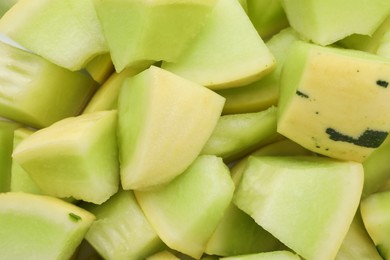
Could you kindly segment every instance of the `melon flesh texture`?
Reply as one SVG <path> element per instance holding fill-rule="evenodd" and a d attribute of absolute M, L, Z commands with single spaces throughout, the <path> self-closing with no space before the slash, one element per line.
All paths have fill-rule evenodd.
<path fill-rule="evenodd" d="M 10 191 L 10 185 L 12 166 L 12 159 L 11 154 L 12 156 L 13 147 L 14 131 L 21 126 L 20 124 L 0 118 L 0 176 L 0 192 L 5 192 Z"/>
<path fill-rule="evenodd" d="M 82 241 L 85 234 L 95 218 L 92 214 L 74 205 L 53 197 L 23 193 L 10 192 L 0 194 L 0 224 L 2 228 L 0 230 L 0 254 L 2 259 L 29 259 L 33 260 L 52 259 L 69 259 Z"/>
<path fill-rule="evenodd" d="M 145 189 L 168 182 L 183 172 L 196 158 L 207 141 L 216 125 L 221 113 L 224 102 L 224 98 L 204 87 L 157 67 L 152 67 L 127 80 L 122 86 L 118 102 L 118 114 L 119 118 L 118 125 L 119 151 L 121 166 L 121 181 L 123 189 Z"/>
<path fill-rule="evenodd" d="M 15 4 L 18 0 L 4 0 L 0 2 L 0 18 Z"/>
<path fill-rule="evenodd" d="M 238 207 L 251 216 L 260 225 L 287 246 L 306 259 L 334 259 L 343 241 L 359 205 L 363 182 L 363 169 L 361 163 L 341 161 L 322 157 L 268 157 L 250 157 L 240 183 L 235 193 L 233 201 Z"/>
<path fill-rule="evenodd" d="M 189 43 L 198 33 L 206 22 L 209 15 L 214 7 L 216 0 L 189 1 L 179 0 L 148 1 L 134 0 L 119 0 L 115 1 L 107 0 L 94 0 L 95 7 L 99 18 L 102 25 L 104 34 L 107 41 L 115 68 L 118 73 L 126 67 L 143 64 L 161 60 L 176 61 L 179 56 Z"/>
<path fill-rule="evenodd" d="M 294 253 L 289 251 L 284 250 L 282 251 L 274 251 L 261 253 L 255 254 L 241 255 L 237 256 L 225 257 L 219 258 L 222 260 L 302 260 L 299 256 Z"/>
<path fill-rule="evenodd" d="M 225 162 L 230 162 L 243 156 L 255 150 L 260 147 L 270 143 L 276 140 L 281 140 L 282 136 L 276 132 L 277 112 L 277 107 L 271 107 L 266 110 L 260 112 L 225 115 L 220 118 L 212 134 L 202 150 L 201 154 L 212 154 L 223 158 Z"/>
<path fill-rule="evenodd" d="M 92 0 L 27 0 L 19 0 L 2 18 L 0 22 L 0 32 L 6 35 L 28 49 L 54 63 L 60 66 L 68 69 L 74 71 L 81 69 L 91 60 L 96 56 L 108 51 L 96 12 L 93 5 Z"/>
<path fill-rule="evenodd" d="M 62 120 L 46 128 L 39 130 L 32 134 L 17 146 L 13 153 L 14 160 L 26 170 L 32 179 L 44 193 L 63 198 L 70 197 L 98 204 L 102 203 L 118 191 L 119 183 L 119 167 L 116 134 L 117 112 L 115 110 L 91 113 Z"/>
<path fill-rule="evenodd" d="M 319 46 L 313 44 L 297 41 L 291 48 L 284 64 L 281 76 L 280 98 L 278 105 L 278 132 L 314 152 L 339 159 L 362 162 L 376 149 L 384 142 L 390 129 L 390 105 L 388 101 L 390 97 L 390 60 L 378 56 L 358 51 Z"/>
<path fill-rule="evenodd" d="M 290 24 L 293 28 L 309 40 L 321 45 L 329 45 L 338 41 L 348 36 L 353 34 L 372 35 L 375 31 L 390 13 L 390 5 L 388 0 L 375 0 L 367 2 L 366 0 L 347 0 L 343 1 L 333 0 L 324 1 L 310 0 L 281 0 L 284 9 Z"/>
<path fill-rule="evenodd" d="M 96 216 L 96 220 L 92 225 L 86 235 L 85 238 L 96 250 L 104 259 L 142 259 L 161 250 L 165 246 L 152 227 L 139 206 L 132 191 L 127 191 L 119 190 L 116 194 L 107 201 L 101 205 L 96 205 L 90 204 L 83 207 Z"/>
<path fill-rule="evenodd" d="M 237 0 L 219 0 L 208 22 L 179 58 L 176 62 L 163 62 L 162 68 L 166 69 L 200 84 L 215 90 L 245 85 L 255 81 L 270 72 L 274 68 L 275 64 L 274 58 L 253 26 L 247 15 Z"/>
<path fill-rule="evenodd" d="M 98 85 L 93 80 L 83 73 L 70 71 L 55 65 L 36 55 L 17 48 L 4 43 L 0 42 L 0 56 L 2 57 L 0 63 L 0 116 L 5 117 L 35 128 L 40 128 L 48 126 L 57 121 L 70 116 L 74 116 L 80 113 L 95 91 Z"/>
<path fill-rule="evenodd" d="M 94 80 L 100 84 L 103 84 L 114 71 L 114 66 L 112 62 L 111 57 L 109 53 L 106 53 L 99 55 L 94 58 L 87 64 L 86 63 L 85 69 Z"/>
<path fill-rule="evenodd" d="M 388 259 L 390 256 L 390 241 L 389 237 L 390 227 L 390 222 L 389 218 L 390 210 L 390 191 L 386 191 L 373 194 L 362 200 L 360 209 L 362 218 L 367 231 L 370 236 L 374 242 L 377 249 L 380 254 L 384 259 Z"/>
<path fill-rule="evenodd" d="M 213 233 L 223 216 L 231 201 L 234 190 L 234 185 L 230 177 L 229 170 L 220 157 L 209 155 L 201 155 L 182 174 L 166 185 L 154 190 L 146 191 L 135 191 L 136 198 L 145 214 L 148 219 L 162 240 L 171 248 L 194 258 L 199 259 L 205 250 L 207 242 Z"/>

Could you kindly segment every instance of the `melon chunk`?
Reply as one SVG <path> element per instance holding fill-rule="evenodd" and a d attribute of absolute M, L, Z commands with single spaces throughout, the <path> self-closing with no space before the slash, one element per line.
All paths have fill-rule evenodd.
<path fill-rule="evenodd" d="M 95 7 L 105 35 L 116 71 L 121 72 L 125 67 L 143 64 L 161 60 L 176 61 L 178 57 L 196 35 L 207 22 L 207 18 L 213 9 L 217 0 L 203 0 L 199 1 L 179 0 L 153 0 L 149 1 L 137 0 L 119 0 L 115 1 L 107 0 L 94 0 Z"/>
<path fill-rule="evenodd" d="M 119 172 L 118 151 L 116 137 L 117 112 L 113 110 L 86 114 L 76 117 L 64 119 L 48 127 L 35 132 L 22 141 L 16 148 L 13 153 L 14 160 L 25 169 L 36 184 L 46 194 L 58 197 L 70 197 L 98 204 L 102 203 L 118 191 L 119 183 Z"/>
<path fill-rule="evenodd" d="M 260 225 L 287 246 L 306 259 L 334 259 L 348 231 L 349 227 L 358 208 L 363 185 L 363 168 L 360 163 L 334 160 L 330 158 L 302 156 L 288 157 L 250 157 L 240 183 L 236 190 L 233 201 L 238 207 L 251 216 Z"/>
<path fill-rule="evenodd" d="M 237 0 L 219 0 L 213 11 L 208 22 L 197 36 L 179 58 L 176 62 L 163 62 L 162 68 L 166 69 L 200 84 L 208 87 L 212 89 L 221 89 L 245 85 L 257 80 L 268 73 L 273 69 L 275 64 L 274 57 L 264 43 L 240 4 Z"/>
<path fill-rule="evenodd" d="M 2 259 L 30 259 L 34 260 L 51 259 L 69 259 L 82 241 L 85 234 L 95 218 L 92 214 L 81 208 L 53 197 L 23 193 L 9 192 L 0 194 L 0 238 L 0 254 Z"/>
<path fill-rule="evenodd" d="M 78 115 L 96 90 L 97 84 L 89 77 L 81 72 L 72 72 L 56 65 L 34 54 L 7 44 L 0 41 L 0 116 L 5 117 L 35 128 L 42 128 L 66 117 Z"/>
<path fill-rule="evenodd" d="M 147 218 L 150 222 L 162 240 L 171 248 L 194 258 L 199 259 L 205 250 L 208 239 L 210 238 L 223 216 L 231 201 L 234 189 L 234 185 L 230 177 L 229 170 L 220 157 L 209 155 L 201 155 L 182 174 L 166 185 L 156 189 L 147 191 L 135 191 L 136 197 Z"/>
<path fill-rule="evenodd" d="M 334 0 L 321 1 L 313 0 L 281 0 L 288 19 L 291 26 L 305 37 L 317 44 L 324 45 L 329 45 L 350 35 L 355 34 L 372 35 L 384 20 L 390 13 L 390 5 L 388 0 L 372 0 L 368 2 L 365 0 L 346 0 L 342 1 Z"/>
<path fill-rule="evenodd" d="M 0 19 L 0 31 L 23 46 L 37 54 L 58 65 L 74 71 L 82 68 L 97 55 L 107 52 L 107 48 L 97 15 L 91 0 L 20 0 Z"/>
<path fill-rule="evenodd" d="M 390 102 L 390 60 L 359 51 L 320 46 L 298 41 L 291 48 L 283 68 L 281 76 L 280 98 L 278 105 L 278 127 L 277 131 L 308 149 L 333 158 L 362 162 L 376 149 L 381 145 L 388 135 L 390 128 Z"/>
<path fill-rule="evenodd" d="M 91 226 L 85 237 L 85 238 L 96 250 L 105 259 L 142 259 L 163 249 L 165 245 L 160 239 L 147 219 L 138 204 L 132 191 L 126 191 L 120 190 L 108 200 L 100 205 L 89 204 L 83 207 L 96 216 L 96 220 Z"/>
<path fill-rule="evenodd" d="M 185 170 L 196 158 L 207 141 L 216 125 L 221 113 L 225 99 L 208 89 L 165 70 L 153 66 L 148 69 L 124 82 L 119 96 L 118 105 L 119 119 L 118 123 L 119 153 L 121 165 L 121 181 L 123 189 L 145 189 L 168 182 Z"/>

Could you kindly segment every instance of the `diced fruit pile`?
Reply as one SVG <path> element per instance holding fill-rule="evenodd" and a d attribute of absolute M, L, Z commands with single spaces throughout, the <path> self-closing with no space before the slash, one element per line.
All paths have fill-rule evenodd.
<path fill-rule="evenodd" d="M 309 260 L 390 259 L 390 115 L 390 0 L 326 0 L 1 0 L 0 8 L 0 259 L 78 260 L 97 259 L 247 259 L 305 259 Z"/>

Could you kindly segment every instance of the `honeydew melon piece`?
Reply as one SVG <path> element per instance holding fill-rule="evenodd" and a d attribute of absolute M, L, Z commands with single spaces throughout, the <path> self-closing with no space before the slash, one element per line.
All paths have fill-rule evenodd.
<path fill-rule="evenodd" d="M 18 0 L 4 0 L 0 2 L 0 18 L 15 4 Z"/>
<path fill-rule="evenodd" d="M 390 81 L 390 60 L 381 57 L 360 51 L 318 46 L 313 44 L 297 41 L 293 45 L 284 64 L 281 79 L 280 97 L 278 105 L 278 132 L 308 149 L 320 154 L 335 158 L 360 162 L 364 161 L 371 153 L 381 145 L 388 135 L 390 124 L 389 118 L 390 114 L 389 106 L 390 90 L 388 86 Z"/>
<path fill-rule="evenodd" d="M 107 52 L 108 50 L 92 0 L 20 0 L 1 18 L 0 25 L 0 32 L 6 35 L 28 49 L 54 63 L 60 66 L 74 71 L 82 68 L 97 55 Z"/>
<path fill-rule="evenodd" d="M 202 86 L 160 68 L 153 66 L 148 69 L 125 81 L 121 89 L 118 102 L 118 113 L 119 119 L 118 123 L 119 153 L 121 165 L 121 181 L 123 189 L 145 189 L 168 182 L 183 172 L 196 158 L 211 135 L 221 114 L 225 99 L 212 91 Z"/>
<path fill-rule="evenodd" d="M 280 245 L 279 240 L 274 237 L 255 222 L 251 217 L 231 203 L 222 218 L 213 234 L 208 241 L 206 246 L 205 253 L 212 255 L 226 256 L 230 256 L 271 251 L 278 249 Z"/>
<path fill-rule="evenodd" d="M 294 29 L 307 38 L 315 43 L 322 45 L 329 45 L 338 41 L 348 36 L 353 34 L 372 35 L 375 31 L 390 13 L 390 3 L 386 0 L 376 0 L 368 2 L 364 0 L 349 0 L 343 1 L 331 0 L 327 1 L 305 0 L 281 0 L 284 9 L 290 24 Z"/>
<path fill-rule="evenodd" d="M 247 0 L 248 8 L 248 15 L 259 34 L 263 39 L 268 39 L 281 30 L 289 26 L 289 23 L 286 16 L 281 4 L 281 0 Z"/>
<path fill-rule="evenodd" d="M 163 249 L 165 246 L 152 227 L 139 206 L 132 191 L 126 191 L 120 190 L 102 205 L 94 205 L 90 204 L 83 207 L 96 216 L 96 219 L 85 236 L 85 238 L 96 250 L 105 259 L 142 259 Z"/>
<path fill-rule="evenodd" d="M 241 5 L 243 9 L 244 9 L 247 14 L 248 12 L 248 5 L 247 0 L 238 0 L 238 1 Z"/>
<path fill-rule="evenodd" d="M 100 84 L 103 84 L 114 71 L 114 67 L 109 53 L 105 53 L 99 55 L 94 58 L 87 64 L 86 63 L 85 69 L 91 76 L 94 80 Z"/>
<path fill-rule="evenodd" d="M 344 239 L 339 251 L 335 259 L 336 260 L 364 259 L 377 260 L 381 260 L 383 259 L 378 252 L 371 238 L 367 232 L 365 228 L 359 211 L 358 211 L 352 222 L 345 238 Z"/>
<path fill-rule="evenodd" d="M 390 243 L 388 235 L 390 231 L 390 220 L 389 222 L 390 206 L 389 202 L 390 200 L 390 191 L 385 191 L 372 194 L 361 201 L 360 209 L 365 228 L 373 241 L 379 253 L 384 259 L 388 259 L 390 256 Z"/>
<path fill-rule="evenodd" d="M 93 80 L 83 73 L 70 71 L 55 65 L 38 56 L 2 42 L 0 42 L 0 56 L 2 57 L 0 63 L 0 116 L 8 118 L 36 128 L 40 128 L 48 126 L 57 121 L 70 116 L 74 116 L 80 113 L 96 89 L 97 85 Z"/>
<path fill-rule="evenodd" d="M 45 194 L 63 198 L 70 197 L 80 200 L 100 204 L 117 192 L 119 185 L 119 168 L 116 135 L 117 111 L 113 110 L 86 114 L 61 120 L 48 127 L 35 132 L 25 139 L 17 146 L 13 153 L 14 160 L 26 170 L 32 179 Z"/>
<path fill-rule="evenodd" d="M 274 141 L 282 138 L 282 136 L 276 132 L 277 124 L 277 108 L 272 106 L 268 109 L 260 112 L 237 114 L 227 115 L 221 116 L 213 132 L 201 152 L 201 154 L 212 154 L 222 158 L 227 162 L 232 161 L 265 145 Z"/>
<path fill-rule="evenodd" d="M 163 62 L 161 67 L 214 90 L 246 85 L 259 79 L 274 69 L 275 63 L 274 58 L 269 50 L 259 35 L 245 12 L 237 0 L 219 0 L 213 11 L 207 23 L 201 31 L 179 58 L 177 62 Z"/>
<path fill-rule="evenodd" d="M 134 0 L 130 1 L 126 0 L 119 0 L 115 1 L 107 0 L 94 0 L 95 7 L 102 26 L 105 37 L 107 41 L 115 68 L 117 72 L 122 71 L 125 67 L 162 60 L 176 61 L 178 57 L 206 23 L 209 15 L 215 6 L 216 0 L 189 1 L 189 0 L 157 0 L 150 1 Z"/>
<path fill-rule="evenodd" d="M 112 110 L 118 108 L 118 98 L 122 85 L 127 78 L 138 74 L 141 70 L 134 68 L 127 68 L 119 73 L 113 72 L 105 82 L 99 88 L 90 100 L 84 109 L 83 113 L 87 113 L 106 110 Z"/>
<path fill-rule="evenodd" d="M 6 192 L 10 190 L 10 184 L 12 164 L 12 156 L 11 158 L 13 148 L 14 130 L 21 127 L 21 125 L 15 122 L 10 121 L 0 118 L 0 144 L 1 142 L 0 149 L 0 192 Z"/>
<path fill-rule="evenodd" d="M 223 114 L 245 113 L 256 112 L 266 109 L 273 105 L 277 105 L 279 94 L 279 83 L 281 70 L 289 48 L 293 42 L 300 39 L 300 36 L 290 27 L 285 29 L 284 29 L 270 39 L 266 44 L 269 49 L 274 56 L 276 61 L 276 66 L 273 71 L 259 80 L 244 86 L 233 88 L 218 90 L 216 92 L 226 98 Z"/>
<path fill-rule="evenodd" d="M 219 259 L 223 260 L 300 260 L 301 258 L 293 252 L 284 250 L 279 250 L 281 251 L 276 251 L 266 252 L 254 254 L 242 255 L 237 256 L 223 257 Z"/>
<path fill-rule="evenodd" d="M 252 217 L 256 222 L 286 245 L 305 259 L 334 259 L 346 235 L 359 205 L 363 182 L 363 168 L 361 164 L 356 162 L 341 161 L 324 157 L 303 156 L 281 157 L 250 157 L 240 183 L 236 189 L 233 201 L 237 206 Z"/>
<path fill-rule="evenodd" d="M 12 160 L 11 174 L 10 187 L 10 192 L 23 192 L 37 194 L 43 194 L 41 190 L 28 174 L 19 164 Z M 32 134 L 35 131 L 32 129 L 22 127 L 14 130 L 13 149 L 14 149 L 26 138 Z"/>
<path fill-rule="evenodd" d="M 205 250 L 208 239 L 210 238 L 223 216 L 231 201 L 234 190 L 234 185 L 230 177 L 229 170 L 220 157 L 209 155 L 201 155 L 183 173 L 166 185 L 153 190 L 145 191 L 135 191 L 135 196 L 146 216 L 162 240 L 171 248 L 194 258 L 199 259 Z"/>
<path fill-rule="evenodd" d="M 0 230 L 0 250 L 2 259 L 70 259 L 78 246 L 82 241 L 85 234 L 95 218 L 92 214 L 77 206 L 52 197 L 25 193 L 10 192 L 0 194 L 0 224 L 2 228 Z"/>

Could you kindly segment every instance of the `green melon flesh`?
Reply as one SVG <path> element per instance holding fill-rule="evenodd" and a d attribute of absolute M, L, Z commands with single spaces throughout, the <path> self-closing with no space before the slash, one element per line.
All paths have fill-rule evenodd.
<path fill-rule="evenodd" d="M 232 199 L 234 188 L 227 166 L 223 163 L 222 159 L 215 156 L 207 155 L 203 155 L 198 157 L 186 170 L 185 172 L 166 185 L 154 190 L 146 191 L 135 191 L 135 195 L 140 205 L 146 216 L 162 240 L 171 248 L 194 258 L 199 259 L 205 250 L 207 242 L 213 233 L 222 218 Z"/>
<path fill-rule="evenodd" d="M 145 189 L 168 182 L 181 173 L 195 160 L 214 129 L 220 116 L 224 102 L 224 98 L 202 86 L 187 80 L 165 70 L 152 66 L 152 67 L 129 79 L 123 84 L 119 95 L 118 106 L 119 119 L 118 124 L 119 152 L 121 164 L 121 180 L 123 189 Z"/>
<path fill-rule="evenodd" d="M 82 72 L 72 72 L 55 65 L 36 55 L 4 43 L 0 42 L 0 56 L 2 57 L 0 61 L 0 116 L 5 117 L 32 127 L 39 128 L 45 127 L 57 121 L 70 116 L 74 116 L 80 113 L 97 88 L 97 84 L 90 78 Z"/>
<path fill-rule="evenodd" d="M 0 32 L 6 35 L 28 49 L 54 63 L 62 67 L 75 71 L 82 68 L 97 55 L 107 52 L 107 48 L 103 34 L 93 5 L 92 0 L 20 0 L 0 19 Z"/>
<path fill-rule="evenodd" d="M 164 245 L 146 218 L 139 206 L 134 196 L 132 191 L 125 191 L 121 190 L 102 205 L 88 205 L 83 207 L 96 216 L 96 220 L 92 225 L 86 235 L 85 238 L 96 250 L 104 259 L 142 259 L 161 250 Z"/>
<path fill-rule="evenodd" d="M 25 169 L 33 180 L 45 194 L 60 197 L 72 197 L 77 199 L 100 204 L 117 192 L 119 185 L 119 174 L 118 151 L 116 137 L 117 112 L 113 110 L 86 114 L 76 117 L 64 119 L 48 127 L 37 131 L 22 141 L 16 148 L 13 153 L 14 160 Z"/>
<path fill-rule="evenodd" d="M 14 133 L 16 129 L 21 127 L 21 125 L 17 123 L 0 118 L 0 176 L 0 192 L 5 192 L 10 191 L 10 184 L 12 168 L 12 157 Z"/>
<path fill-rule="evenodd" d="M 362 162 L 376 149 L 381 145 L 388 135 L 390 128 L 390 105 L 388 101 L 390 97 L 390 60 L 359 51 L 320 46 L 308 43 L 296 41 L 291 48 L 284 64 L 281 76 L 280 97 L 278 105 L 278 132 L 314 152 L 334 158 Z"/>
<path fill-rule="evenodd" d="M 305 37 L 320 45 L 329 45 L 350 35 L 355 34 L 372 35 L 384 20 L 390 13 L 390 5 L 388 0 L 373 0 L 368 2 L 365 0 L 346 0 L 342 1 L 334 0 L 321 1 L 313 0 L 281 0 L 283 6 L 290 24 L 292 27 Z"/>
<path fill-rule="evenodd" d="M 114 66 L 111 59 L 110 53 L 104 53 L 102 54 L 97 56 L 85 65 L 85 69 L 94 80 L 100 84 L 103 84 L 114 71 Z"/>
<path fill-rule="evenodd" d="M 219 0 L 208 22 L 197 36 L 179 58 L 177 62 L 164 62 L 161 67 L 212 89 L 222 89 L 232 87 L 245 85 L 257 80 L 271 71 L 274 67 L 274 58 L 262 40 L 240 4 L 237 0 Z"/>
<path fill-rule="evenodd" d="M 360 209 L 362 218 L 367 231 L 371 238 L 374 242 L 377 249 L 381 256 L 385 259 L 389 259 L 390 255 L 390 241 L 389 237 L 390 227 L 390 221 L 389 217 L 390 211 L 390 191 L 386 191 L 372 194 L 366 198 L 362 200 Z"/>
<path fill-rule="evenodd" d="M 226 89 L 218 90 L 216 92 L 226 98 L 225 105 L 223 111 L 224 114 L 246 113 L 264 110 L 273 105 L 277 105 L 279 94 L 279 88 L 280 74 L 288 51 L 293 42 L 300 39 L 300 36 L 290 27 L 283 30 L 274 36 L 268 41 L 267 40 L 266 45 L 274 56 L 276 61 L 276 66 L 273 71 L 259 80 L 244 86 Z"/>
<path fill-rule="evenodd" d="M 72 204 L 68 203 L 56 198 L 40 195 L 36 195 L 25 193 L 17 193 L 11 192 L 0 194 L 0 238 L 0 254 L 2 259 L 29 259 L 33 260 L 52 259 L 69 259 L 82 241 L 85 234 L 95 218 L 92 214 Z"/>
<path fill-rule="evenodd" d="M 306 259 L 334 259 L 347 233 L 360 202 L 360 197 L 363 185 L 363 168 L 360 163 L 343 161 L 322 157 L 299 156 L 289 157 L 250 157 L 240 183 L 235 193 L 233 201 L 241 209 L 254 218 L 256 222 L 287 246 Z"/>
<path fill-rule="evenodd" d="M 276 107 L 271 107 L 268 109 L 260 112 L 225 115 L 220 118 L 212 134 L 203 148 L 201 154 L 212 154 L 223 158 L 227 163 L 241 157 L 257 149 L 258 148 L 274 141 L 282 138 L 282 136 L 276 132 L 277 112 Z"/>
<path fill-rule="evenodd" d="M 207 22 L 208 17 L 214 7 L 216 0 L 187 1 L 183 0 L 154 0 L 150 1 L 134 0 L 130 1 L 126 0 L 119 0 L 115 1 L 107 0 L 94 0 L 95 7 L 103 29 L 116 71 L 120 72 L 126 67 L 163 60 L 176 61 L 181 53 Z"/>
<path fill-rule="evenodd" d="M 163 251 L 157 253 L 150 256 L 145 259 L 147 260 L 180 260 L 180 258 L 176 257 L 174 254 L 167 250 L 163 250 Z"/>
<path fill-rule="evenodd" d="M 15 3 L 19 0 L 4 0 L 0 2 L 0 19 Z"/>

